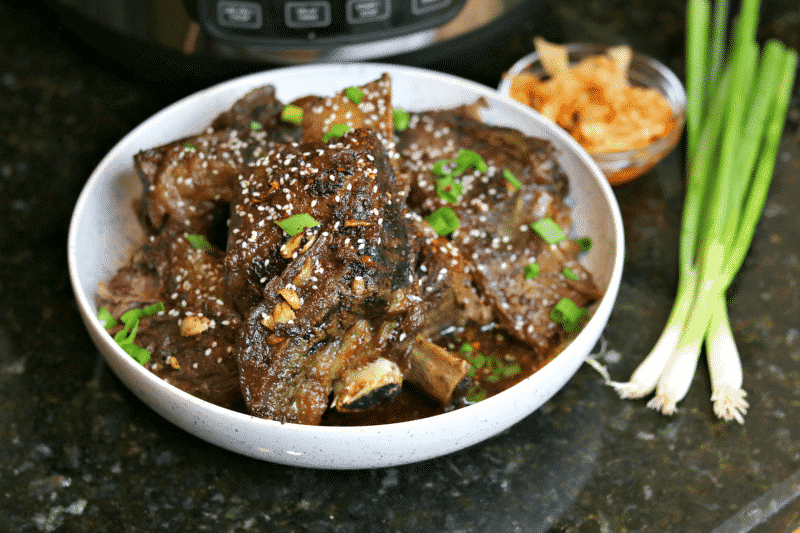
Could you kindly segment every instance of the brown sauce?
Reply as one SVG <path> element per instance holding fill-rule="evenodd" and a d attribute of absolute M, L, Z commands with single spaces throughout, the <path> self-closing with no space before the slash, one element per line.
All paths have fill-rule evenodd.
<path fill-rule="evenodd" d="M 542 355 L 538 355 L 531 347 L 496 329 L 469 327 L 444 337 L 437 343 L 454 352 L 458 352 L 465 342 L 475 347 L 471 355 L 479 353 L 489 356 L 502 357 L 506 363 L 516 362 L 520 369 L 518 374 L 495 381 L 490 380 L 488 372 L 475 372 L 477 387 L 485 392 L 485 399 L 509 388 L 535 373 L 562 351 L 570 339 L 561 339 Z M 466 400 L 473 388 L 472 384 L 457 388 L 450 405 L 445 406 L 410 384 L 404 383 L 402 390 L 395 399 L 360 413 L 342 413 L 330 408 L 323 417 L 321 425 L 332 426 L 359 426 L 389 424 L 425 418 L 469 405 L 474 402 Z"/>

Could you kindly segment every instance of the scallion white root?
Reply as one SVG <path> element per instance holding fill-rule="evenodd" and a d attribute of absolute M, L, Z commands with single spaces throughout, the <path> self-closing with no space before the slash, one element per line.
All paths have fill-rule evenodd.
<path fill-rule="evenodd" d="M 713 303 L 712 317 L 706 342 L 706 349 L 712 389 L 711 399 L 716 416 L 726 421 L 736 420 L 742 425 L 749 403 L 745 400 L 746 392 L 742 389 L 743 379 L 743 373 L 738 351 L 728 318 L 727 307 L 724 296 L 720 294 Z"/>
<path fill-rule="evenodd" d="M 648 355 L 636 369 L 628 382 L 608 382 L 623 399 L 632 399 L 641 398 L 653 392 L 666 365 L 681 338 L 681 334 L 692 306 L 697 275 L 693 269 L 685 278 L 666 324 L 654 347 Z"/>

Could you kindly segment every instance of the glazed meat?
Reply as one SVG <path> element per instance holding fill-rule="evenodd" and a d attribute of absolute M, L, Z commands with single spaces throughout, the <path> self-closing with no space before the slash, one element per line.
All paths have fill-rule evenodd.
<path fill-rule="evenodd" d="M 134 156 L 135 167 L 143 183 L 144 191 L 140 208 L 143 220 L 152 233 L 169 226 L 194 233 L 206 233 L 219 217 L 226 216 L 222 206 L 230 202 L 233 186 L 238 176 L 251 163 L 261 156 L 263 151 L 275 141 L 288 142 L 300 136 L 300 129 L 278 119 L 283 105 L 275 97 L 273 87 L 264 87 L 250 92 L 235 103 L 233 107 L 216 118 L 211 127 L 202 133 L 140 152 Z"/>
<path fill-rule="evenodd" d="M 233 353 L 235 334 L 241 323 L 241 316 L 233 307 L 225 289 L 223 255 L 220 250 L 205 251 L 194 248 L 187 240 L 185 232 L 173 233 L 166 231 L 148 239 L 136 252 L 130 264 L 120 270 L 108 283 L 99 286 L 99 303 L 117 317 L 127 310 L 158 301 L 163 302 L 169 311 L 158 316 L 141 318 L 138 328 L 137 344 L 156 355 L 148 365 L 151 371 L 184 391 L 227 408 L 241 403 L 238 382 L 238 371 Z"/>
<path fill-rule="evenodd" d="M 127 265 L 98 290 L 98 302 L 115 316 L 161 301 L 165 310 L 138 319 L 136 345 L 153 354 L 146 368 L 182 390 L 213 403 L 282 422 L 318 425 L 334 411 L 354 416 L 377 407 L 388 413 L 395 399 L 422 394 L 444 410 L 470 404 L 468 390 L 514 376 L 524 362 L 528 373 L 568 336 L 549 314 L 561 297 L 586 307 L 602 295 L 579 262 L 576 243 L 568 238 L 550 243 L 532 229 L 532 224 L 547 218 L 568 235 L 573 219 L 566 202 L 568 184 L 551 143 L 479 121 L 485 100 L 448 110 L 412 113 L 407 130 L 394 132 L 391 80 L 386 76 L 329 96 L 310 95 L 291 102 L 303 112 L 291 123 L 271 86 L 254 89 L 217 117 L 205 132 L 138 153 L 133 160 L 145 187 L 138 211 L 147 237 Z M 458 228 L 440 234 L 427 217 L 446 206 L 457 219 Z M 504 349 L 524 342 L 526 361 L 505 360 L 513 355 L 491 353 L 492 345 Z M 533 262 L 541 268 L 536 278 L 525 270 Z M 337 124 L 347 132 L 328 138 Z M 443 193 L 441 179 L 451 179 Z"/>
<path fill-rule="evenodd" d="M 362 129 L 327 143 L 288 145 L 269 153 L 238 186 L 234 194 L 226 263 L 229 289 L 240 309 L 249 309 L 236 348 L 245 403 L 251 413 L 280 421 L 319 424 L 335 380 L 343 378 L 347 371 L 375 360 L 379 354 L 403 367 L 414 333 L 421 326 L 412 266 L 415 253 L 401 205 L 392 199 L 394 174 L 379 139 L 371 130 Z M 298 215 L 308 215 L 318 224 L 290 236 L 276 223 Z M 255 272 L 248 265 L 266 265 Z"/>
<path fill-rule="evenodd" d="M 468 264 L 467 270 L 484 302 L 492 307 L 495 320 L 511 334 L 544 352 L 561 329 L 550 319 L 550 311 L 561 298 L 567 297 L 582 306 L 601 295 L 588 274 L 578 261 L 578 251 L 574 241 L 567 239 L 550 245 L 532 231 L 531 223 L 549 217 L 568 235 L 572 223 L 570 211 L 564 202 L 567 186 L 566 178 L 556 160 L 552 145 L 546 141 L 529 137 L 511 129 L 488 126 L 470 117 L 475 107 L 463 107 L 455 110 L 412 115 L 408 129 L 401 134 L 398 148 L 403 163 L 414 178 L 409 205 L 426 215 L 448 203 L 437 192 L 436 182 L 441 177 L 432 171 L 438 161 L 445 161 L 444 170 L 453 169 L 460 149 L 476 152 L 486 164 L 485 172 L 471 167 L 457 178 L 464 190 L 458 201 L 450 206 L 458 217 L 460 227 L 451 236 L 453 244 Z M 536 262 L 542 271 L 536 278 L 527 279 L 524 267 Z M 519 189 L 502 174 L 507 170 L 520 181 Z M 563 272 L 566 267 L 576 279 L 567 278 Z"/>

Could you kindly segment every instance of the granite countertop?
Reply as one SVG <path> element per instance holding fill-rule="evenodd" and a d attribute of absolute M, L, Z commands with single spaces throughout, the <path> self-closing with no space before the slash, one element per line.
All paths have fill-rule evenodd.
<path fill-rule="evenodd" d="M 800 523 L 800 322 L 797 318 L 800 307 L 800 104 L 797 86 L 764 214 L 751 250 L 730 294 L 730 312 L 743 363 L 750 408 L 745 425 L 721 422 L 712 415 L 708 372 L 703 363 L 676 415 L 667 418 L 647 408 L 644 401 L 621 401 L 592 368 L 584 366 L 561 392 L 538 411 L 496 437 L 449 456 L 401 467 L 353 471 L 318 471 L 263 463 L 211 446 L 168 423 L 135 398 L 108 369 L 82 325 L 69 283 L 65 246 L 70 214 L 85 180 L 105 153 L 137 124 L 162 107 L 202 86 L 197 83 L 147 83 L 80 43 L 45 8 L 0 5 L 0 339 L 0 531 L 150 531 L 411 532 L 644 531 L 793 532 Z M 626 379 L 655 341 L 667 317 L 676 283 L 677 226 L 683 191 L 683 161 L 677 150 L 642 179 L 615 191 L 626 223 L 627 257 L 619 298 L 603 337 L 607 348 L 601 359 L 616 379 Z M 532 48 L 530 37 L 538 32 L 554 39 L 627 42 L 682 73 L 683 3 L 676 1 L 631 1 L 572 0 L 550 4 L 543 14 L 531 19 L 500 61 L 506 67 Z M 771 0 L 762 14 L 760 37 L 776 36 L 796 48 L 800 47 L 800 12 L 795 1 Z"/>

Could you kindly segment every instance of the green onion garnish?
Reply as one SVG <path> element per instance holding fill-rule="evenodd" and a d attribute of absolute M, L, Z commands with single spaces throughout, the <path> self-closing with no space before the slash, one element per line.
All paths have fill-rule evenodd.
<path fill-rule="evenodd" d="M 573 302 L 570 298 L 564 297 L 558 302 L 550 312 L 550 316 L 552 320 L 560 324 L 566 331 L 571 332 L 576 329 L 581 319 L 586 315 L 587 311 Z"/>
<path fill-rule="evenodd" d="M 211 252 L 213 250 L 212 246 L 208 241 L 204 235 L 198 234 L 186 234 L 185 238 L 189 243 L 195 250 L 202 250 L 207 252 Z"/>
<path fill-rule="evenodd" d="M 521 189 L 522 185 L 520 181 L 508 170 L 504 168 L 503 173 L 503 177 L 508 181 L 517 189 Z"/>
<path fill-rule="evenodd" d="M 400 108 L 393 108 L 393 118 L 394 126 L 395 130 L 400 132 L 404 131 L 408 128 L 410 116 L 407 112 Z"/>
<path fill-rule="evenodd" d="M 323 142 L 327 142 L 331 138 L 339 138 L 347 132 L 351 131 L 350 126 L 344 123 L 338 123 L 331 126 L 329 130 L 324 134 L 323 138 Z"/>
<path fill-rule="evenodd" d="M 429 223 L 440 236 L 448 235 L 454 231 L 459 227 L 460 223 L 456 215 L 451 208 L 444 206 L 423 219 Z"/>
<path fill-rule="evenodd" d="M 263 130 L 263 128 L 262 124 L 256 121 L 251 121 L 250 124 L 250 129 L 253 131 L 258 131 Z"/>
<path fill-rule="evenodd" d="M 487 358 L 481 353 L 477 353 L 471 362 L 473 367 L 477 369 L 481 369 L 485 366 L 487 362 Z"/>
<path fill-rule="evenodd" d="M 364 96 L 363 90 L 358 87 L 352 86 L 345 89 L 345 94 L 348 99 L 357 104 L 361 102 Z"/>
<path fill-rule="evenodd" d="M 293 236 L 301 232 L 306 228 L 315 227 L 321 224 L 312 217 L 312 216 L 306 213 L 299 213 L 282 220 L 274 222 L 285 231 L 289 236 Z"/>
<path fill-rule="evenodd" d="M 283 121 L 291 123 L 297 125 L 301 125 L 303 118 L 303 109 L 295 105 L 289 104 L 282 109 L 280 117 Z"/>
<path fill-rule="evenodd" d="M 162 301 L 158 301 L 144 308 L 143 312 L 145 316 L 152 316 L 160 312 L 165 311 L 165 307 Z"/>
<path fill-rule="evenodd" d="M 456 173 L 459 174 L 463 173 L 467 168 L 472 167 L 481 172 L 486 172 L 488 168 L 487 165 L 480 155 L 473 151 L 463 149 L 459 149 L 456 158 Z"/>
<path fill-rule="evenodd" d="M 449 203 L 453 203 L 457 202 L 463 191 L 463 187 L 461 183 L 456 180 L 451 176 L 448 175 L 437 180 L 436 187 L 437 195 L 442 199 Z"/>
<path fill-rule="evenodd" d="M 136 308 L 128 310 L 120 316 L 120 320 L 125 326 L 114 335 L 114 341 L 128 354 L 138 362 L 143 365 L 147 363 L 151 358 L 151 354 L 145 349 L 135 345 L 134 341 L 138 331 L 139 323 L 139 319 L 143 316 L 152 316 L 165 310 L 164 303 L 159 301 L 141 309 Z M 119 324 L 106 308 L 101 308 L 98 313 L 98 319 L 104 322 L 104 327 L 108 329 Z"/>
<path fill-rule="evenodd" d="M 196 148 L 191 142 L 187 141 L 183 143 L 183 147 L 190 150 L 196 150 Z"/>
<path fill-rule="evenodd" d="M 435 175 L 444 176 L 449 175 L 447 171 L 444 168 L 444 166 L 450 163 L 450 160 L 438 160 L 433 166 L 431 170 Z"/>
<path fill-rule="evenodd" d="M 464 342 L 459 349 L 459 353 L 463 354 L 467 354 L 471 353 L 475 350 L 474 349 L 472 345 L 466 342 Z"/>
<path fill-rule="evenodd" d="M 587 237 L 583 237 L 576 240 L 576 242 L 579 252 L 586 252 L 590 250 L 592 246 L 592 242 L 591 238 Z"/>
<path fill-rule="evenodd" d="M 481 401 L 486 398 L 486 391 L 475 385 L 465 396 L 466 400 L 472 403 L 476 403 Z"/>
<path fill-rule="evenodd" d="M 562 271 L 563 276 L 566 278 L 574 281 L 578 279 L 576 274 L 570 269 L 566 267 L 564 267 Z"/>
<path fill-rule="evenodd" d="M 524 271 L 525 278 L 530 280 L 535 278 L 539 275 L 540 271 L 540 266 L 536 263 L 532 263 L 525 266 Z"/>
<path fill-rule="evenodd" d="M 563 231 L 551 218 L 543 218 L 531 224 L 531 228 L 544 240 L 549 244 L 554 244 L 559 242 L 565 238 Z"/>
<path fill-rule="evenodd" d="M 104 328 L 108 329 L 114 327 L 119 323 L 117 321 L 106 307 L 102 307 L 98 312 L 97 318 L 103 323 Z"/>

